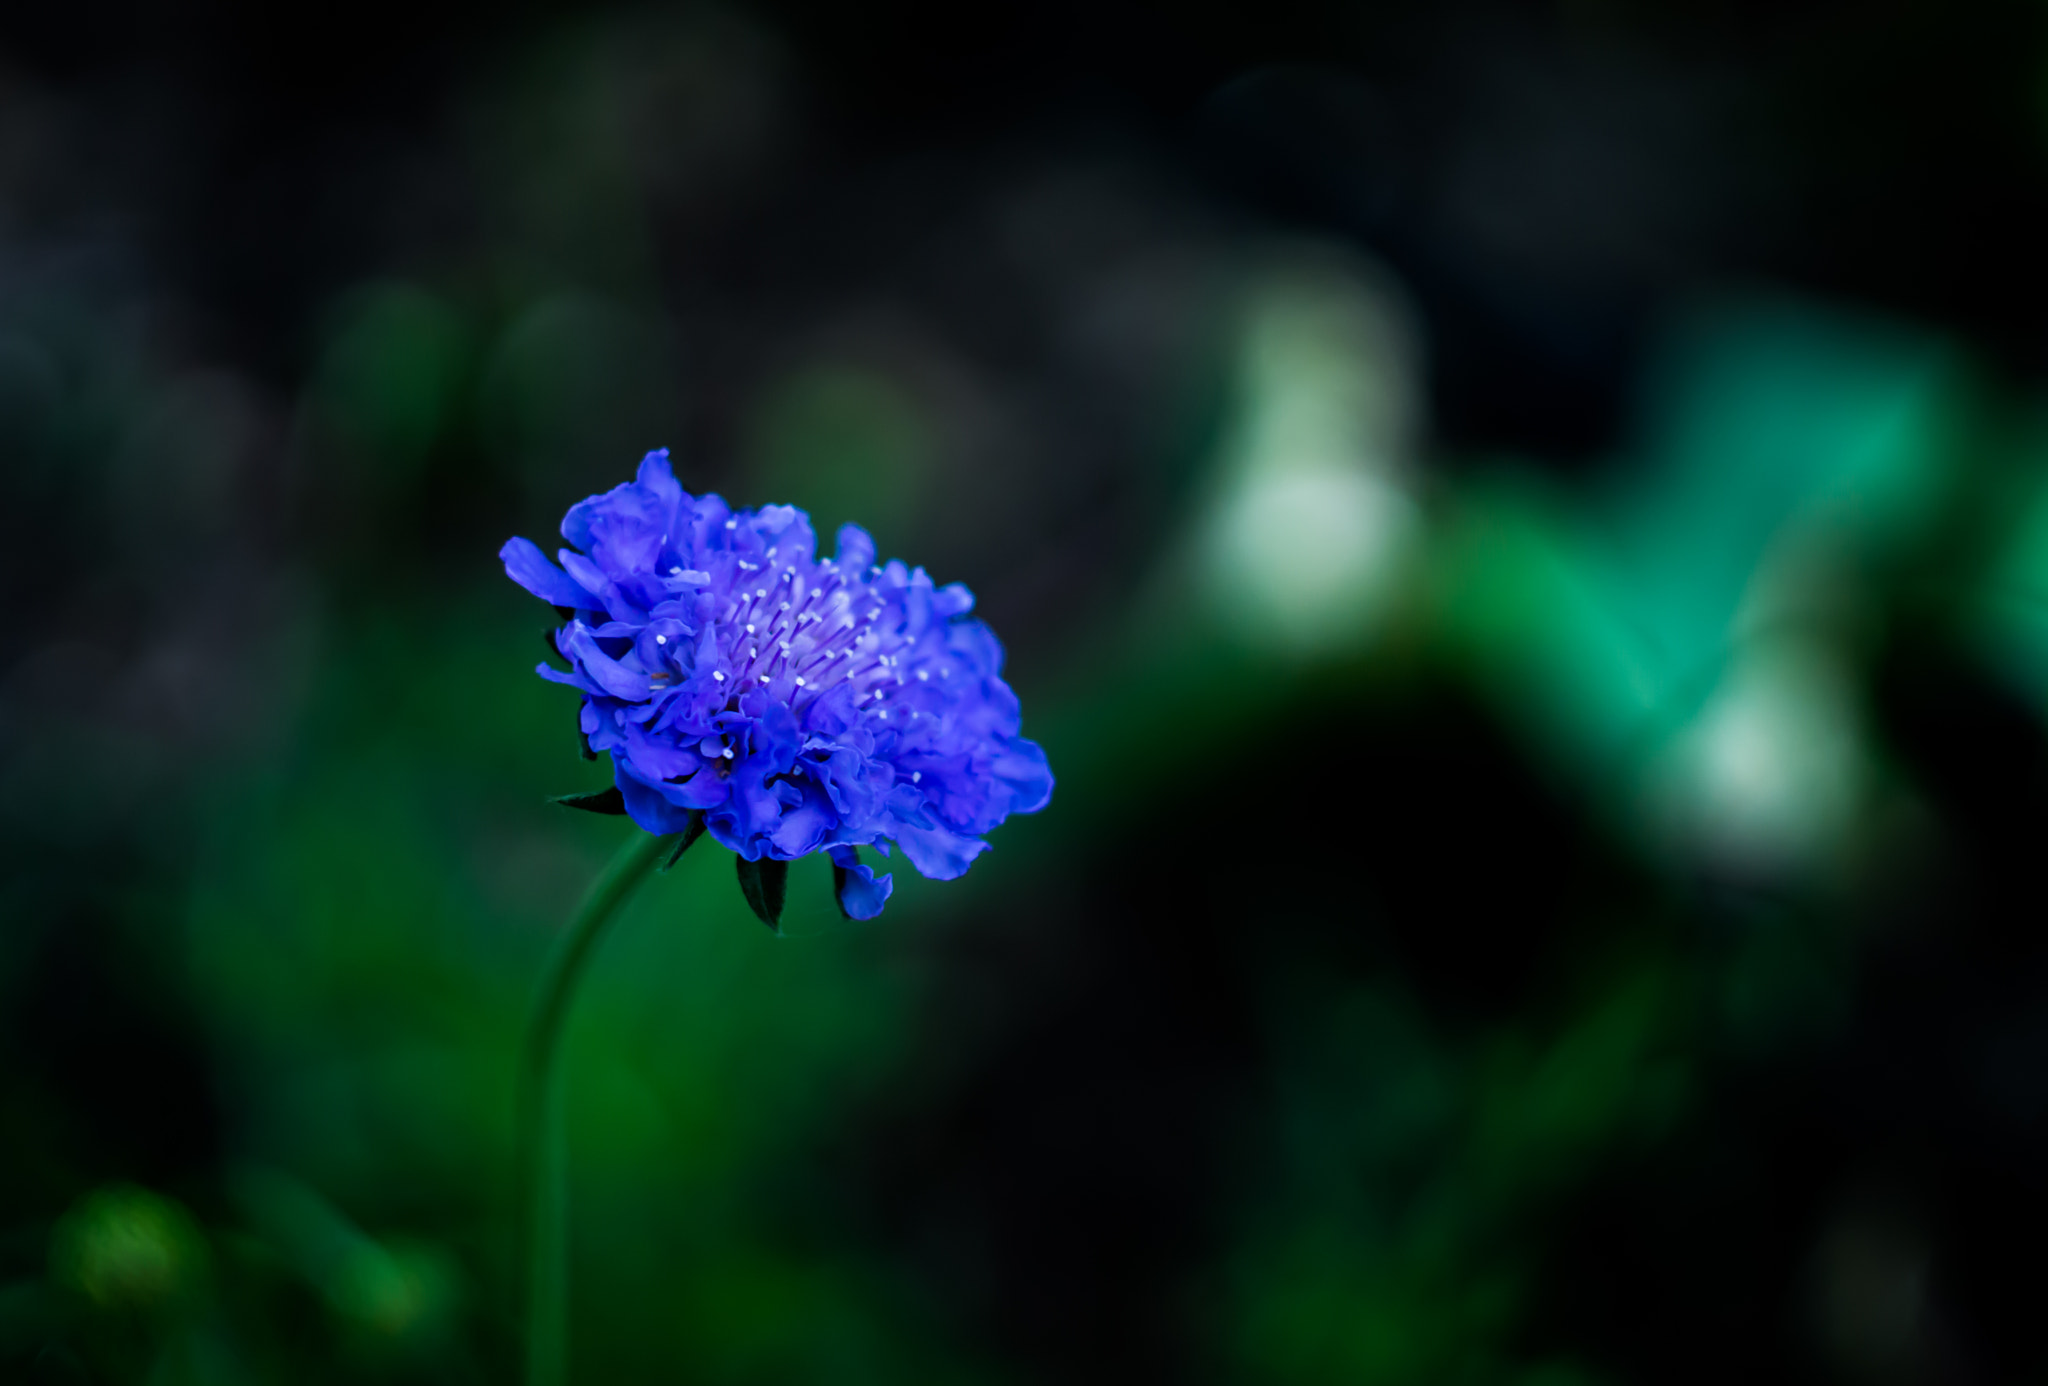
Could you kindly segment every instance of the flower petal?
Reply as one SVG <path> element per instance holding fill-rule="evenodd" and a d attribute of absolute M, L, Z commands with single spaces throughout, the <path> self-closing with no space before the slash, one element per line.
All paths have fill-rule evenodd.
<path fill-rule="evenodd" d="M 620 790 L 628 814 L 639 827 L 652 834 L 683 833 L 691 824 L 691 809 L 673 803 L 656 789 L 646 783 L 633 772 L 625 758 L 614 752 L 613 756 L 616 787 Z"/>
<path fill-rule="evenodd" d="M 779 854 L 791 859 L 805 855 L 816 849 L 830 830 L 838 823 L 830 800 L 814 785 L 806 784 L 800 792 L 799 803 L 786 809 L 770 837 Z M 783 788 L 795 788 L 784 783 Z"/>
<path fill-rule="evenodd" d="M 989 846 L 985 841 L 960 835 L 934 820 L 931 827 L 921 828 L 903 822 L 892 835 L 917 870 L 929 880 L 951 880 L 963 875 L 975 858 Z"/>
<path fill-rule="evenodd" d="M 1054 783 L 1044 750 L 1036 743 L 1020 737 L 1011 740 L 990 766 L 990 774 L 1005 786 L 1009 795 L 1008 812 L 1027 813 L 1043 809 L 1050 801 Z"/>
<path fill-rule="evenodd" d="M 541 550 L 529 540 L 514 536 L 498 552 L 508 577 L 531 593 L 552 605 L 579 610 L 596 610 L 601 606 L 596 594 L 587 591 L 549 561 Z"/>
<path fill-rule="evenodd" d="M 879 916 L 893 891 L 893 874 L 885 874 L 877 878 L 872 869 L 859 863 L 855 849 L 850 846 L 834 846 L 827 851 L 835 867 L 835 890 L 840 908 L 848 919 L 867 920 Z"/>
<path fill-rule="evenodd" d="M 635 483 L 672 516 L 684 501 L 684 493 L 673 476 L 667 448 L 658 448 L 647 452 L 639 465 Z"/>
<path fill-rule="evenodd" d="M 838 530 L 836 565 L 843 572 L 850 574 L 862 573 L 873 564 L 876 552 L 874 541 L 867 531 L 858 525 L 849 523 Z"/>
<path fill-rule="evenodd" d="M 561 642 L 567 655 L 574 660 L 580 672 L 610 695 L 630 701 L 643 701 L 649 696 L 649 683 L 646 675 L 629 670 L 601 650 L 589 627 L 580 621 L 572 622 Z"/>

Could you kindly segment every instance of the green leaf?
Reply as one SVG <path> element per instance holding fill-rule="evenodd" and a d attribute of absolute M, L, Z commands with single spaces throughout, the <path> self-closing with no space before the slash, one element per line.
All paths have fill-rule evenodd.
<path fill-rule="evenodd" d="M 665 873 L 674 867 L 683 855 L 705 831 L 703 811 L 699 810 L 692 810 L 689 815 L 688 824 L 681 834 L 676 846 L 663 865 L 658 868 L 661 873 Z"/>
<path fill-rule="evenodd" d="M 736 857 L 739 882 L 748 904 L 759 918 L 772 929 L 779 931 L 779 919 L 784 907 L 788 866 L 786 861 L 767 859 L 752 862 Z"/>
<path fill-rule="evenodd" d="M 592 812 L 615 815 L 626 815 L 626 810 L 621 793 L 615 785 L 604 790 L 553 797 L 550 801 L 564 806 Z"/>

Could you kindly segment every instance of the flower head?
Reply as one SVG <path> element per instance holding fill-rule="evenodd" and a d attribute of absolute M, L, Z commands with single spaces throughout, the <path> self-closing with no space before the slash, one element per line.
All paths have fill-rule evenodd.
<path fill-rule="evenodd" d="M 1002 648 L 985 624 L 968 616 L 974 599 L 963 585 L 935 586 L 922 568 L 876 564 L 873 540 L 856 525 L 841 528 L 834 557 L 820 558 L 808 515 L 787 505 L 734 512 L 716 495 L 691 497 L 672 476 L 665 449 L 644 457 L 636 480 L 573 506 L 563 521 L 559 568 L 526 538 L 511 539 L 500 552 L 509 576 L 566 617 L 553 642 L 570 671 L 541 664 L 539 674 L 582 691 L 581 729 L 592 752 L 609 752 L 624 810 L 649 833 L 688 832 L 697 822 L 747 862 L 784 862 L 823 849 L 838 868 L 841 907 L 856 919 L 878 915 L 893 883 L 857 861 L 856 846 L 897 844 L 921 874 L 937 880 L 958 877 L 987 845 L 983 837 L 1010 813 L 1035 811 L 1048 803 L 1053 783 L 1042 748 L 1021 736 L 1018 700 L 1001 677 Z"/>

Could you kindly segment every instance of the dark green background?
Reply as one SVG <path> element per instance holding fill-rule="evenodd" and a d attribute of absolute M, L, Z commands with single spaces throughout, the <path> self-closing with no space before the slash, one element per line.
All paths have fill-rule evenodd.
<path fill-rule="evenodd" d="M 502 578 L 492 555 L 666 444 L 686 487 L 868 524 L 884 549 L 977 590 L 1059 787 L 956 884 L 898 877 L 882 921 L 841 922 L 819 861 L 794 866 L 786 938 L 760 928 L 709 841 L 637 897 L 598 960 L 570 1033 L 576 1379 L 596 1383 L 2003 1383 L 2048 1371 L 2048 969 L 2039 845 L 2048 807 L 2048 13 L 2026 4 L 928 5 L 153 7 L 95 0 L 0 20 L 0 795 L 0 1375 L 87 1382 L 503 1381 L 517 1364 L 510 1138 L 515 1040 L 550 939 L 626 827 L 546 802 L 603 781 L 577 754 L 572 695 L 532 676 L 548 612 Z"/>

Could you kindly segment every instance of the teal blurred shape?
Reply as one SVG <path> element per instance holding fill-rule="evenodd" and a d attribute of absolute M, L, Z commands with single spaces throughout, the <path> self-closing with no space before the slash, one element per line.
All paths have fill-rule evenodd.
<path fill-rule="evenodd" d="M 1963 629 L 1982 657 L 2006 682 L 2048 709 L 2048 414 L 2039 413 L 2027 421 L 2015 452 L 2018 465 L 2002 489 L 1993 536 L 1981 561 L 1981 571 L 1972 575 L 1962 615 Z"/>
<path fill-rule="evenodd" d="M 1445 635 L 1556 762 L 1581 775 L 1621 771 L 1700 707 L 1741 642 L 1776 624 L 1842 619 L 1829 605 L 1829 582 L 1904 550 L 1924 535 L 1945 495 L 1944 457 L 1954 435 L 1960 363 L 1942 340 L 1896 325 L 1789 299 L 1746 299 L 1700 307 L 1673 325 L 1648 374 L 1636 443 L 1614 462 L 1590 505 L 1575 506 L 1534 475 L 1504 470 L 1470 487 L 1453 505 L 1437 567 Z"/>
<path fill-rule="evenodd" d="M 1682 319 L 1654 360 L 1645 391 L 1640 462 L 1621 471 L 1596 522 L 1605 536 L 1605 584 L 1615 607 L 1644 644 L 1666 690 L 1713 666 L 1725 655 L 1760 569 L 1778 545 L 1797 532 L 1816 532 L 1855 551 L 1884 554 L 1912 541 L 1933 516 L 1943 487 L 1941 461 L 1952 430 L 1960 363 L 1944 342 L 1906 327 L 1790 299 L 1756 299 L 1714 305 Z"/>

